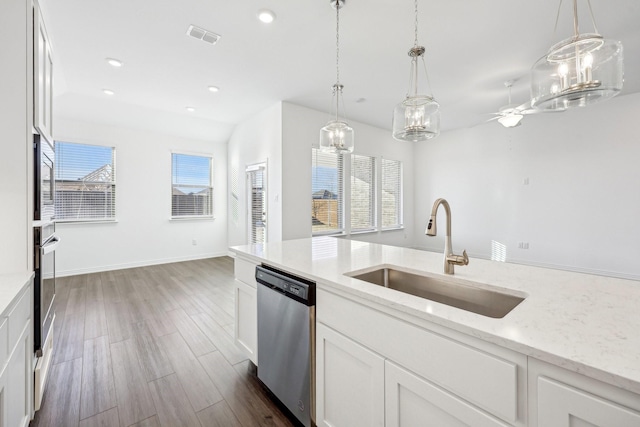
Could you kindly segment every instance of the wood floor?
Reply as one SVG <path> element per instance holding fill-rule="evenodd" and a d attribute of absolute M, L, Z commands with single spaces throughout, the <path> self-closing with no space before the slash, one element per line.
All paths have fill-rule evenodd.
<path fill-rule="evenodd" d="M 185 427 L 192 426 L 215 427 L 292 426 L 290 422 L 271 401 L 252 372 L 253 366 L 236 347 L 233 340 L 234 307 L 233 294 L 233 259 L 225 257 L 61 278 L 57 280 L 55 352 L 43 404 L 30 427 L 130 427 Z"/>

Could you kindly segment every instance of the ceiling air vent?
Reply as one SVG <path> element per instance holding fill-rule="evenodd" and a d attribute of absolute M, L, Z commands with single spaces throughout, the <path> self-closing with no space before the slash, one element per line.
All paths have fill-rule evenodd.
<path fill-rule="evenodd" d="M 211 44 L 216 44 L 220 37 L 220 35 L 214 33 L 195 26 L 194 25 L 190 25 L 187 31 L 187 35 Z"/>

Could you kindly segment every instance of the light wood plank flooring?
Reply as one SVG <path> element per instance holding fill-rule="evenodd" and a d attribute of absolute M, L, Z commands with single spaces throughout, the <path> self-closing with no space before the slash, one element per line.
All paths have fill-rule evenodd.
<path fill-rule="evenodd" d="M 191 426 L 216 427 L 293 426 L 272 402 L 254 374 L 252 365 L 236 347 L 233 340 L 234 305 L 233 296 L 233 259 L 226 257 L 216 258 L 61 278 L 57 280 L 55 354 L 42 407 L 29 426 L 34 427 L 134 427 L 150 426 L 173 427 Z"/>

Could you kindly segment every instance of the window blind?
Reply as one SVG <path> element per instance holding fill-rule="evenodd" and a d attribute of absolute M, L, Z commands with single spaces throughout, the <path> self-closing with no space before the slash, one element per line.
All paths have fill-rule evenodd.
<path fill-rule="evenodd" d="M 381 216 L 382 228 L 398 228 L 403 226 L 402 197 L 403 186 L 402 177 L 402 162 L 394 160 L 382 159 L 381 163 L 382 185 Z"/>
<path fill-rule="evenodd" d="M 312 187 L 311 191 L 312 217 L 312 234 L 338 233 L 344 231 L 343 218 L 344 188 L 343 182 L 344 178 L 344 161 L 341 155 L 333 153 L 328 153 L 322 152 L 318 149 L 312 147 Z"/>
<path fill-rule="evenodd" d="M 249 225 L 250 243 L 264 243 L 266 240 L 266 227 L 267 219 L 265 171 L 265 166 L 258 166 L 251 169 L 247 170 L 248 186 L 250 190 Z"/>
<path fill-rule="evenodd" d="M 191 217 L 212 217 L 213 213 L 212 159 L 211 157 L 172 153 L 172 218 Z"/>
<path fill-rule="evenodd" d="M 116 194 L 115 148 L 56 141 L 55 146 L 55 210 L 56 220 L 69 222 L 76 221 L 109 220 L 115 220 Z"/>
<path fill-rule="evenodd" d="M 352 231 L 361 231 L 374 229 L 376 225 L 375 221 L 376 199 L 375 176 L 375 165 L 376 161 L 375 157 L 368 156 L 364 155 L 352 154 L 351 159 L 351 227 Z"/>

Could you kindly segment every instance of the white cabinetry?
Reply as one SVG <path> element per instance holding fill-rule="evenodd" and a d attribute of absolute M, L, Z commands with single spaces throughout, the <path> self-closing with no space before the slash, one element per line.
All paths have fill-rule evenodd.
<path fill-rule="evenodd" d="M 385 367 L 385 411 L 386 427 L 421 427 L 427 425 L 442 427 L 504 427 L 509 426 L 450 393 L 387 360 Z"/>
<path fill-rule="evenodd" d="M 529 379 L 531 416 L 530 423 L 531 427 L 640 427 L 640 396 L 540 361 L 530 358 L 529 369 Z"/>
<path fill-rule="evenodd" d="M 41 11 L 37 3 L 34 6 L 34 126 L 42 136 L 53 144 L 53 62 L 51 45 L 46 30 Z"/>
<path fill-rule="evenodd" d="M 33 345 L 31 315 L 32 307 L 32 287 L 30 284 L 14 301 L 0 321 L 0 427 L 24 427 L 28 426 L 32 414 L 33 377 L 32 361 L 33 355 Z"/>
<path fill-rule="evenodd" d="M 255 268 L 257 264 L 238 258 L 234 260 L 234 268 L 235 276 L 234 285 L 235 307 L 235 317 L 234 334 L 235 340 L 238 345 L 246 354 L 253 363 L 257 365 L 257 293 L 255 277 Z"/>
<path fill-rule="evenodd" d="M 317 426 L 334 427 L 369 426 L 384 426 L 384 359 L 380 356 L 320 323 L 316 327 L 316 387 L 317 393 L 316 422 Z"/>
<path fill-rule="evenodd" d="M 381 425 L 379 420 L 386 418 L 384 425 L 391 426 L 525 426 L 527 418 L 526 356 L 522 355 L 433 324 L 415 319 L 420 326 L 412 324 L 414 319 L 397 317 L 384 307 L 364 304 L 318 288 L 317 293 L 317 420 L 319 425 L 332 426 L 344 426 L 355 425 L 351 416 L 355 412 L 374 416 L 371 423 L 365 422 L 359 425 Z M 377 373 L 386 371 L 386 377 L 381 386 L 373 387 Z M 373 369 L 375 359 L 382 367 Z M 360 374 L 349 372 L 359 367 Z M 339 394 L 342 404 L 333 394 Z M 358 409 L 368 403 L 363 411 Z M 370 398 L 369 393 L 378 393 Z"/>

